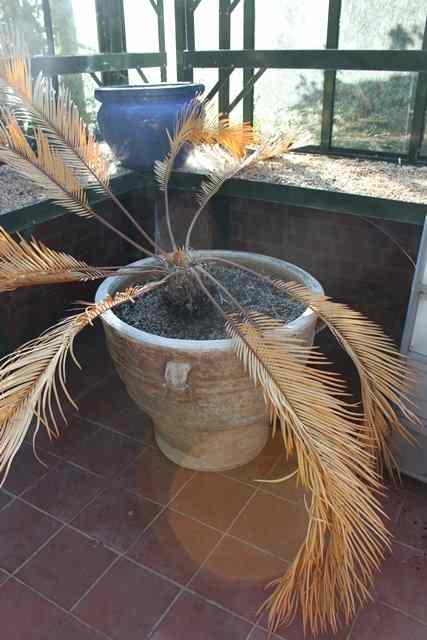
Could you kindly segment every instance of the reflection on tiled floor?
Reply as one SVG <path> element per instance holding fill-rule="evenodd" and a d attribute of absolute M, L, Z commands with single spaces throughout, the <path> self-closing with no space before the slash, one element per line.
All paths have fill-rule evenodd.
<path fill-rule="evenodd" d="M 37 451 L 45 467 L 33 458 L 30 436 L 16 460 L 15 466 L 0 496 L 0 601 L 1 639 L 16 640 L 267 640 L 265 617 L 257 612 L 266 596 L 265 585 L 285 571 L 304 535 L 307 519 L 301 490 L 290 480 L 284 485 L 258 485 L 252 479 L 286 474 L 279 442 L 271 441 L 261 455 L 247 467 L 223 475 L 194 473 L 171 464 L 156 448 L 149 419 L 140 413 L 125 393 L 104 351 L 90 348 L 81 355 L 86 368 L 79 378 L 73 371 L 69 382 L 81 409 L 78 417 L 69 406 L 70 422 L 61 439 L 51 444 L 43 432 L 37 439 Z M 342 629 L 335 637 L 339 640 L 421 640 L 427 639 L 427 487 L 407 479 L 402 488 L 390 488 L 385 505 L 395 537 L 392 556 L 387 559 L 376 581 L 373 603 L 359 613 L 351 628 Z M 303 634 L 299 620 L 281 632 L 274 638 L 302 640 Z"/>

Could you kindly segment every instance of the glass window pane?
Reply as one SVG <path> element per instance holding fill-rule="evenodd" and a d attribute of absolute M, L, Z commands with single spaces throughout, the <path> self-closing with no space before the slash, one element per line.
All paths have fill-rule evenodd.
<path fill-rule="evenodd" d="M 206 90 L 206 94 L 211 90 L 218 80 L 218 70 L 212 68 L 204 69 L 196 68 L 193 72 L 193 78 L 195 83 L 200 83 L 204 85 Z M 211 100 L 212 108 L 216 114 L 218 110 L 218 92 L 215 97 Z"/>
<path fill-rule="evenodd" d="M 343 0 L 342 5 L 340 25 L 339 47 L 353 49 L 414 49 L 421 48 L 424 27 L 426 16 L 426 7 L 425 0 L 363 0 Z"/>
<path fill-rule="evenodd" d="M 231 24 L 230 35 L 231 49 L 243 49 L 243 8 L 244 2 L 241 0 L 237 6 L 236 6 L 231 15 Z"/>
<path fill-rule="evenodd" d="M 158 29 L 157 16 L 151 3 L 147 1 L 124 0 L 124 8 L 127 50 L 130 52 L 153 52 L 159 50 L 158 37 Z"/>
<path fill-rule="evenodd" d="M 427 259 L 426 262 L 424 266 L 424 269 L 422 279 L 422 283 L 423 285 L 427 285 Z"/>
<path fill-rule="evenodd" d="M 427 356 L 427 296 L 421 294 L 419 298 L 418 305 L 411 344 L 410 347 L 411 351 Z"/>
<path fill-rule="evenodd" d="M 257 49 L 279 49 L 294 48 L 298 49 L 307 48 L 311 49 L 324 48 L 326 43 L 328 10 L 328 0 L 301 0 L 297 2 L 293 0 L 256 0 L 255 9 L 255 44 Z"/>
<path fill-rule="evenodd" d="M 196 50 L 214 50 L 218 49 L 219 28 L 219 0 L 203 0 L 194 12 L 195 46 Z"/>
<path fill-rule="evenodd" d="M 302 71 L 298 70 L 267 70 L 255 86 L 255 113 L 254 117 L 255 123 L 263 132 L 272 133 L 289 125 L 301 128 L 307 133 L 307 143 L 316 144 L 320 142 L 320 132 L 323 84 L 323 71 L 317 70 Z"/>
<path fill-rule="evenodd" d="M 346 71 L 337 71 L 333 135 L 333 146 L 388 152 L 403 153 L 407 152 L 410 115 L 410 109 L 417 74 L 413 73 Z"/>
<path fill-rule="evenodd" d="M 422 143 L 420 155 L 424 157 L 427 157 L 427 112 L 425 118 L 424 130 L 424 134 L 423 143 Z"/>
<path fill-rule="evenodd" d="M 55 44 L 55 53 L 59 55 L 64 55 L 91 54 L 99 52 L 96 18 L 95 4 L 95 0 L 55 0 L 50 3 L 51 7 Z"/>
<path fill-rule="evenodd" d="M 149 68 L 147 69 L 142 69 L 149 83 L 161 83 L 160 68 Z M 145 84 L 143 80 L 135 69 L 129 69 L 128 72 L 129 85 L 141 85 Z"/>
<path fill-rule="evenodd" d="M 8 24 L 17 29 L 19 33 L 23 35 L 32 55 L 41 55 L 46 53 L 46 43 L 42 5 L 41 0 L 28 0 L 28 2 L 23 3 L 16 0 L 0 0 L 0 22 Z"/>
<path fill-rule="evenodd" d="M 80 115 L 89 125 L 93 126 L 96 119 L 96 114 L 100 105 L 96 100 L 94 94 L 97 85 L 90 75 L 86 74 L 67 74 L 59 77 L 60 85 L 69 89 L 72 97 L 79 110 Z"/>

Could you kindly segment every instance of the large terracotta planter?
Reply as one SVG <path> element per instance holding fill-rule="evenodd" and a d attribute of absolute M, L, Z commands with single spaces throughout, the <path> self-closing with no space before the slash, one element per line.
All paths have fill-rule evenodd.
<path fill-rule="evenodd" d="M 181 466 L 200 470 L 219 471 L 233 468 L 249 462 L 264 448 L 269 435 L 269 428 L 262 395 L 245 373 L 240 362 L 235 358 L 231 339 L 201 341 L 164 338 L 141 331 L 123 322 L 110 310 L 102 316 L 108 347 L 118 372 L 132 398 L 153 420 L 157 444 L 166 456 Z M 198 254 L 222 256 L 282 279 L 298 281 L 314 291 L 323 292 L 322 287 L 310 274 L 287 262 L 257 254 L 226 251 L 203 251 Z M 287 330 L 312 345 L 317 319 L 313 311 L 307 310 L 287 326 Z M 96 301 L 129 285 L 132 280 L 129 276 L 107 278 L 97 290 Z M 150 257 L 137 263 L 150 267 L 153 261 Z"/>

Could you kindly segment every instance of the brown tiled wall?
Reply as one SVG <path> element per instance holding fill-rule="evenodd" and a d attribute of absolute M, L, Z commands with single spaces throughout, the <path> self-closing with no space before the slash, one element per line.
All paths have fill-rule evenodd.
<path fill-rule="evenodd" d="M 388 334 L 399 340 L 403 328 L 413 273 L 413 269 L 409 261 L 389 238 L 364 219 L 354 216 L 287 206 L 259 201 L 220 197 L 216 200 L 196 228 L 192 243 L 194 248 L 224 248 L 252 251 L 284 259 L 297 264 L 310 272 L 320 280 L 329 295 L 356 308 L 383 326 Z M 422 229 L 415 225 L 378 220 L 374 222 L 388 233 L 416 259 Z M 190 194 L 174 194 L 171 202 L 180 238 L 184 236 L 184 230 L 194 208 L 194 203 Z M 161 239 L 166 238 L 163 218 L 160 216 Z"/>
<path fill-rule="evenodd" d="M 14 348 L 23 342 L 36 336 L 63 317 L 70 305 L 77 299 L 92 300 L 98 283 L 76 283 L 33 287 L 2 294 L 2 312 L 0 316 L 0 343 L 6 343 L 10 348 Z M 136 259 L 132 248 L 110 231 L 96 221 L 87 220 L 70 214 L 35 226 L 31 233 L 38 240 L 43 242 L 53 249 L 63 251 L 94 265 L 109 265 L 126 264 L 131 260 Z M 105 205 L 99 211 L 105 218 L 130 235 L 134 235 L 129 228 L 129 223 L 123 219 L 119 211 Z M 146 214 L 138 216 L 150 225 L 152 223 L 151 208 L 140 194 L 135 194 L 132 205 L 135 210 Z"/>
<path fill-rule="evenodd" d="M 253 251 L 289 260 L 308 270 L 322 282 L 328 294 L 357 308 L 382 325 L 389 334 L 399 341 L 403 326 L 412 278 L 412 268 L 408 261 L 388 238 L 365 221 L 353 216 L 230 198 L 217 198 L 200 220 L 193 237 L 193 248 L 214 247 Z M 0 336 L 6 336 L 12 348 L 37 334 L 62 317 L 67 306 L 77 298 L 92 299 L 96 284 L 39 287 L 4 295 L 0 323 Z M 136 258 L 134 251 L 95 222 L 89 222 L 70 215 L 66 215 L 53 221 L 39 225 L 34 230 L 34 235 L 55 249 L 66 251 L 93 264 L 123 264 Z M 174 215 L 178 244 L 183 242 L 187 226 L 195 207 L 194 195 L 186 193 L 171 195 L 171 209 Z M 378 223 L 415 258 L 422 229 L 413 225 L 380 221 Z M 142 192 L 132 195 L 132 207 L 148 231 L 154 227 L 154 208 Z M 162 204 L 157 209 L 156 236 L 164 246 L 168 246 Z M 123 222 L 117 209 L 113 211 L 104 209 L 104 213 L 124 230 L 129 230 L 128 223 Z"/>
<path fill-rule="evenodd" d="M 194 193 L 172 193 L 169 197 L 169 207 L 175 239 L 178 246 L 182 246 L 185 242 L 186 232 L 197 208 L 197 204 Z M 216 233 L 215 214 L 216 202 L 209 204 L 203 213 L 199 218 L 192 235 L 193 243 L 196 249 L 201 249 L 213 248 L 217 244 Z M 156 208 L 156 239 L 163 248 L 171 248 L 165 217 L 163 200 L 161 197 Z"/>
<path fill-rule="evenodd" d="M 360 310 L 373 320 L 381 324 L 388 334 L 399 340 L 403 327 L 413 274 L 413 269 L 408 260 L 389 238 L 366 221 L 358 217 L 300 208 L 292 208 L 269 203 L 229 199 L 230 225 L 230 248 L 257 252 L 288 260 L 311 272 L 323 285 L 327 294 Z M 422 229 L 414 225 L 382 221 L 375 221 L 415 258 L 417 253 Z"/>

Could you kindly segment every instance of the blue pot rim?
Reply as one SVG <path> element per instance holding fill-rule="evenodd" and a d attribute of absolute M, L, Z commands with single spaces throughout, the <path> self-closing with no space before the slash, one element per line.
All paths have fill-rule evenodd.
<path fill-rule="evenodd" d="M 202 94 L 205 89 L 205 85 L 186 82 L 179 83 L 152 83 L 141 85 L 121 85 L 96 88 L 94 93 L 97 100 L 103 102 L 105 99 L 126 98 L 133 100 L 136 98 L 148 99 L 148 100 L 156 98 L 171 99 L 179 96 L 184 97 L 196 97 Z"/>

